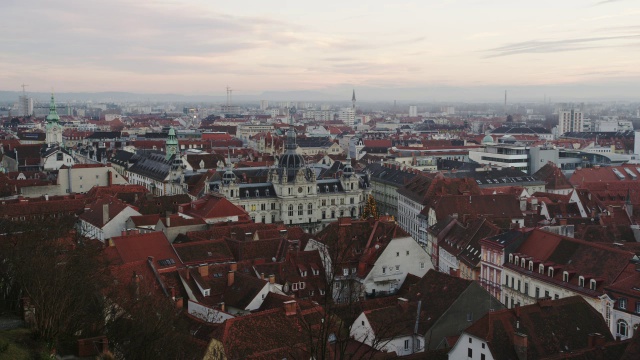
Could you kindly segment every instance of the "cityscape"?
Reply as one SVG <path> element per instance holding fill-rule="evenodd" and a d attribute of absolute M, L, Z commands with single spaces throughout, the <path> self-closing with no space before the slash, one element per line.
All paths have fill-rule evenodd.
<path fill-rule="evenodd" d="M 640 359 L 640 106 L 637 65 L 640 7 L 627 0 L 516 5 L 505 1 L 343 4 L 329 1 L 325 8 L 309 4 L 210 4 L 197 1 L 124 3 L 98 1 L 81 5 L 65 0 L 55 5 L 40 0 L 35 7 L 16 2 L 5 4 L 6 26 L 20 31 L 0 38 L 0 152 L 0 359 L 330 359 L 533 360 Z M 42 19 L 27 26 L 25 16 Z M 548 19 L 561 11 L 569 18 Z"/>

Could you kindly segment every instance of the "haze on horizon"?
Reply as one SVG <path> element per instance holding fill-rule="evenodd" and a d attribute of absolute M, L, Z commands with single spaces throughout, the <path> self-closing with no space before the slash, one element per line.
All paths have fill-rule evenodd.
<path fill-rule="evenodd" d="M 256 95 L 269 91 L 315 91 L 341 94 L 355 87 L 360 94 L 384 99 L 387 89 L 398 99 L 411 99 L 411 90 L 447 88 L 450 95 L 473 101 L 487 97 L 486 89 L 517 88 L 521 98 L 549 96 L 629 97 L 640 90 L 640 26 L 637 21 L 640 11 L 640 2 L 628 0 L 503 1 L 499 0 L 358 1 L 350 2 L 250 1 L 227 2 L 200 0 L 167 1 L 77 0 L 4 0 L 0 6 L 2 17 L 0 24 L 0 90 L 20 90 L 20 84 L 29 84 L 28 91 L 85 92 L 117 91 L 195 95 L 224 95 L 226 85 L 232 86 L 235 95 Z"/>

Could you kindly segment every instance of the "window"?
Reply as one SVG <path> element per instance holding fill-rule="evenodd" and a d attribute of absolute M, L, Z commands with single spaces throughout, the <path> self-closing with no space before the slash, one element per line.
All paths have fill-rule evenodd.
<path fill-rule="evenodd" d="M 322 210 L 321 215 L 322 219 L 325 219 L 326 218 L 326 214 L 325 210 Z"/>
<path fill-rule="evenodd" d="M 635 305 L 635 312 L 639 314 L 640 314 L 640 301 L 637 301 Z"/>
<path fill-rule="evenodd" d="M 549 277 L 553 277 L 554 275 L 554 269 L 551 267 L 549 267 L 548 270 L 548 275 Z"/>
<path fill-rule="evenodd" d="M 529 261 L 529 271 L 533 271 L 533 261 Z"/>
<path fill-rule="evenodd" d="M 424 269 L 425 267 L 425 263 L 424 262 L 420 262 L 420 269 Z"/>
<path fill-rule="evenodd" d="M 530 283 L 526 282 L 524 284 L 524 294 L 528 296 L 529 292 L 529 284 Z"/>
<path fill-rule="evenodd" d="M 617 325 L 617 334 L 621 336 L 622 337 L 628 337 L 628 325 L 626 321 L 622 320 L 618 320 Z"/>
<path fill-rule="evenodd" d="M 470 336 L 469 339 L 468 338 L 470 345 L 472 343 L 472 339 Z"/>
<path fill-rule="evenodd" d="M 535 287 L 535 298 L 539 298 L 540 296 L 540 289 L 539 287 Z"/>
<path fill-rule="evenodd" d="M 321 201 L 322 206 L 326 206 L 326 199 L 324 199 L 322 200 Z"/>
<path fill-rule="evenodd" d="M 506 280 L 505 281 L 505 285 L 508 286 L 509 282 L 509 276 L 507 275 L 505 275 Z"/>
<path fill-rule="evenodd" d="M 276 210 L 276 204 L 275 203 L 271 203 L 271 210 Z"/>
<path fill-rule="evenodd" d="M 627 308 L 627 299 L 625 298 L 621 298 L 618 300 L 619 308 L 624 310 L 625 309 Z"/>
<path fill-rule="evenodd" d="M 540 274 L 544 274 L 544 266 L 545 265 L 541 264 L 539 266 L 539 272 Z"/>
<path fill-rule="evenodd" d="M 517 285 L 517 286 L 516 290 L 519 291 L 520 291 L 521 280 L 518 280 Z"/>
<path fill-rule="evenodd" d="M 584 287 L 584 280 L 585 280 L 583 276 L 579 276 L 579 285 L 580 287 Z"/>
<path fill-rule="evenodd" d="M 472 358 L 473 357 L 473 353 L 471 348 L 468 348 L 468 358 Z"/>
<path fill-rule="evenodd" d="M 549 298 L 550 296 L 550 294 L 548 290 L 545 290 L 545 298 Z"/>
<path fill-rule="evenodd" d="M 262 203 L 264 204 L 261 204 L 261 210 L 264 210 L 262 211 L 266 210 L 266 204 Z"/>
<path fill-rule="evenodd" d="M 386 274 L 386 266 L 383 266 L 382 269 L 382 274 Z"/>
<path fill-rule="evenodd" d="M 313 214 L 312 213 L 313 207 L 312 203 L 309 203 L 307 209 L 308 216 L 309 215 Z"/>
<path fill-rule="evenodd" d="M 396 265 L 395 268 L 398 273 L 400 270 L 400 265 Z"/>
<path fill-rule="evenodd" d="M 554 297 L 555 300 L 559 299 L 559 297 L 560 299 L 559 294 L 555 294 Z"/>
<path fill-rule="evenodd" d="M 507 296 L 505 296 L 505 301 L 504 303 L 507 308 L 509 305 L 509 297 Z"/>
<path fill-rule="evenodd" d="M 486 360 L 485 354 L 481 354 L 481 360 Z"/>
<path fill-rule="evenodd" d="M 265 189 L 265 196 L 269 196 L 270 195 L 269 190 L 270 189 Z"/>
<path fill-rule="evenodd" d="M 335 212 L 333 209 L 331 212 L 331 218 L 335 218 Z"/>
<path fill-rule="evenodd" d="M 293 205 L 289 205 L 288 210 L 288 214 L 291 218 L 293 215 Z"/>
<path fill-rule="evenodd" d="M 597 284 L 596 280 L 595 279 L 591 279 L 590 282 L 590 289 L 592 290 L 596 290 Z"/>
<path fill-rule="evenodd" d="M 356 273 L 356 268 L 351 268 L 351 273 L 354 274 Z"/>
<path fill-rule="evenodd" d="M 292 289 L 293 291 L 297 291 L 298 289 L 298 283 L 293 283 L 292 285 Z"/>
<path fill-rule="evenodd" d="M 298 206 L 298 215 L 301 216 L 304 214 L 303 206 L 304 205 L 300 204 Z"/>
<path fill-rule="evenodd" d="M 405 340 L 404 343 L 404 349 L 407 350 L 409 349 L 409 340 Z"/>
<path fill-rule="evenodd" d="M 396 252 L 396 257 L 399 257 L 399 252 Z"/>
<path fill-rule="evenodd" d="M 305 282 L 301 282 L 299 286 L 300 289 L 304 289 L 305 287 Z"/>
<path fill-rule="evenodd" d="M 416 339 L 416 350 L 420 350 L 421 348 L 421 346 L 420 339 Z"/>
<path fill-rule="evenodd" d="M 410 252 L 408 249 L 406 252 L 406 256 L 409 256 Z"/>
<path fill-rule="evenodd" d="M 335 205 L 335 199 L 331 199 L 331 205 Z"/>
<path fill-rule="evenodd" d="M 564 271 L 566 272 L 563 272 L 563 282 L 568 282 L 569 275 L 568 272 Z"/>
<path fill-rule="evenodd" d="M 347 268 L 343 268 L 343 274 L 344 276 L 348 276 L 349 274 L 349 269 Z"/>

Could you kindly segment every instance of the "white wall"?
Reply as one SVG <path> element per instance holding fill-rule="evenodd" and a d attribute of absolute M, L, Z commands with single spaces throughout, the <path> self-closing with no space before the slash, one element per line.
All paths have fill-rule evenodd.
<path fill-rule="evenodd" d="M 462 333 L 458 340 L 449 353 L 449 359 L 476 359 L 481 360 L 481 354 L 484 354 L 486 360 L 492 360 L 494 359 L 488 347 L 488 344 L 483 340 L 465 333 Z M 468 351 L 470 348 L 472 352 L 471 357 L 468 357 Z"/>
<path fill-rule="evenodd" d="M 188 299 L 188 313 L 204 321 L 212 323 L 222 323 L 228 319 L 235 317 L 230 314 L 217 310 L 193 301 Z"/>
<path fill-rule="evenodd" d="M 121 235 L 123 229 L 125 229 L 127 220 L 132 216 L 142 216 L 139 212 L 130 207 L 127 207 L 117 215 L 106 224 L 102 229 L 104 233 L 104 237 L 102 240 L 106 239 L 110 239 L 112 237 Z"/>

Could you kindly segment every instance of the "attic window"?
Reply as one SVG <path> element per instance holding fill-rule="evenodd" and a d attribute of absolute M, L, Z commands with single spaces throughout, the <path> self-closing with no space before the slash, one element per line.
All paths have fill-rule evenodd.
<path fill-rule="evenodd" d="M 509 254 L 509 263 L 513 263 L 513 254 Z"/>
<path fill-rule="evenodd" d="M 246 190 L 245 193 L 246 197 L 249 197 L 249 190 Z"/>
<path fill-rule="evenodd" d="M 584 287 L 584 284 L 585 280 L 583 276 L 579 276 L 579 285 L 580 287 Z"/>
<path fill-rule="evenodd" d="M 590 289 L 592 290 L 596 290 L 597 284 L 596 280 L 595 279 L 591 279 L 590 282 Z"/>
<path fill-rule="evenodd" d="M 531 259 L 529 262 L 529 271 L 533 271 L 533 262 Z"/>
<path fill-rule="evenodd" d="M 292 285 L 292 289 L 293 291 L 297 291 L 298 289 L 298 283 L 293 283 Z"/>
<path fill-rule="evenodd" d="M 521 267 L 524 268 L 525 268 L 526 260 L 527 259 L 522 258 L 521 261 Z"/>
<path fill-rule="evenodd" d="M 161 266 L 167 266 L 174 265 L 175 263 L 174 259 L 171 258 L 167 259 L 159 260 L 158 263 Z"/>
<path fill-rule="evenodd" d="M 518 265 L 519 261 L 519 256 L 515 256 L 515 262 L 512 262 L 516 265 Z"/>
<path fill-rule="evenodd" d="M 299 284 L 299 288 L 302 289 L 306 288 L 305 287 L 305 282 L 300 282 Z"/>
<path fill-rule="evenodd" d="M 257 197 L 261 196 L 259 194 L 259 190 L 255 190 L 255 196 Z"/>
<path fill-rule="evenodd" d="M 319 270 L 313 269 L 312 270 L 312 274 L 315 275 L 319 275 Z"/>
<path fill-rule="evenodd" d="M 551 267 L 549 267 L 548 270 L 548 275 L 549 277 L 553 277 L 554 275 L 554 269 Z"/>
<path fill-rule="evenodd" d="M 563 274 L 563 282 L 568 282 L 569 280 L 569 275 L 567 271 L 564 271 Z"/>
<path fill-rule="evenodd" d="M 269 189 L 265 189 L 265 195 L 268 196 L 269 196 Z"/>

